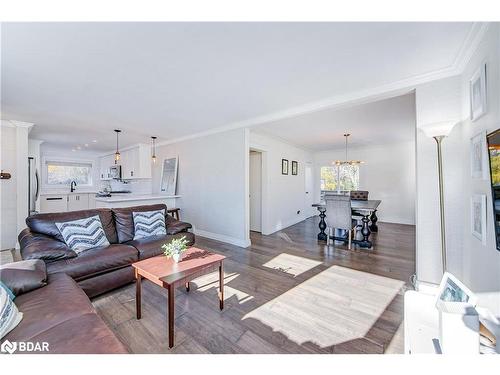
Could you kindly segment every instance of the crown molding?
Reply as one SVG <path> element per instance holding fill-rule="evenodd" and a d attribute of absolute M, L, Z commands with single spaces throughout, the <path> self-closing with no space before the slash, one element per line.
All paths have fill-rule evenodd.
<path fill-rule="evenodd" d="M 12 127 L 27 128 L 31 130 L 31 128 L 35 125 L 32 123 L 14 120 L 9 120 L 1 119 L 1 126 L 14 128 Z"/>
<path fill-rule="evenodd" d="M 474 22 L 458 53 L 454 62 L 452 66 L 455 71 L 457 75 L 462 73 L 469 62 L 471 58 L 476 51 L 478 47 L 489 28 L 491 24 L 490 22 Z"/>

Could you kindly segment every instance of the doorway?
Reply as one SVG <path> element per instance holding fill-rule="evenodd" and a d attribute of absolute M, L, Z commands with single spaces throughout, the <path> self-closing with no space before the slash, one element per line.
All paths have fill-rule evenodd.
<path fill-rule="evenodd" d="M 307 218 L 315 215 L 315 210 L 312 206 L 314 198 L 314 185 L 313 170 L 312 163 L 306 163 L 305 166 L 305 205 Z"/>
<path fill-rule="evenodd" d="M 250 231 L 262 232 L 262 153 L 254 150 L 250 150 L 249 163 L 249 195 L 250 217 Z"/>

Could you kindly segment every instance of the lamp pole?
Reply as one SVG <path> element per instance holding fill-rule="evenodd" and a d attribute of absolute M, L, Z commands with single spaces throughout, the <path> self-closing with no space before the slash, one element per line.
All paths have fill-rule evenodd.
<path fill-rule="evenodd" d="M 446 252 L 446 246 L 445 223 L 444 200 L 443 172 L 442 167 L 442 150 L 441 148 L 442 140 L 446 137 L 441 135 L 442 136 L 434 136 L 437 146 L 438 172 L 439 195 L 440 217 L 441 239 L 442 266 L 443 274 L 446 272 L 447 265 Z"/>

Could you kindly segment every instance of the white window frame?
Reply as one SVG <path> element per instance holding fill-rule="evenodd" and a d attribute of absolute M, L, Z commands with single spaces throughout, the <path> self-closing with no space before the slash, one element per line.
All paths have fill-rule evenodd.
<path fill-rule="evenodd" d="M 48 190 L 53 189 L 68 187 L 70 187 L 70 184 L 48 184 L 48 164 L 51 163 L 79 164 L 86 164 L 90 165 L 90 169 L 89 184 L 78 184 L 79 187 L 94 187 L 94 178 L 95 162 L 94 160 L 86 159 L 63 158 L 59 157 L 42 157 L 42 184 L 43 188 Z"/>
<path fill-rule="evenodd" d="M 319 184 L 321 189 L 321 175 L 321 170 L 323 167 L 332 168 L 336 169 L 338 167 L 334 165 L 320 165 L 319 172 L 320 177 Z M 361 185 L 361 170 L 360 165 L 357 165 L 358 171 L 358 185 L 357 190 L 359 190 Z M 333 190 L 326 190 L 322 189 L 320 190 L 323 191 L 337 191 L 337 189 Z M 341 190 L 339 191 L 349 191 L 347 190 L 339 189 Z M 342 168 L 342 166 L 339 167 Z"/>

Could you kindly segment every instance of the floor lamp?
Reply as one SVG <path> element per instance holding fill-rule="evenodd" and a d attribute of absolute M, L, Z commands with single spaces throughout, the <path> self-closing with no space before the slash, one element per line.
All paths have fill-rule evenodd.
<path fill-rule="evenodd" d="M 420 127 L 423 131 L 425 135 L 432 138 L 436 141 L 437 149 L 438 178 L 439 192 L 440 221 L 441 239 L 441 251 L 442 267 L 443 275 L 447 268 L 446 245 L 445 223 L 444 200 L 443 172 L 442 155 L 442 140 L 449 135 L 454 127 L 457 123 L 457 121 L 446 121 L 435 123 L 427 124 Z"/>

